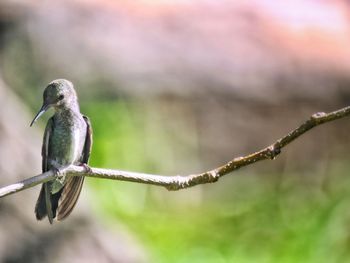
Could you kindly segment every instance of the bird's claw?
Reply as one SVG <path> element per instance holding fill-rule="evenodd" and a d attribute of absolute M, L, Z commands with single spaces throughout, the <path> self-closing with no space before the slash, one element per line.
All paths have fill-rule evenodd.
<path fill-rule="evenodd" d="M 92 172 L 92 171 L 91 167 L 87 166 L 89 165 L 85 163 L 82 163 L 81 166 L 84 167 L 86 173 L 91 174 Z"/>
<path fill-rule="evenodd" d="M 52 170 L 53 170 L 55 176 L 60 179 L 64 178 L 67 172 L 67 170 L 69 167 L 69 165 L 65 165 L 67 166 L 53 166 Z"/>
<path fill-rule="evenodd" d="M 62 178 L 64 176 L 64 172 L 63 172 L 58 168 L 55 167 L 53 168 L 52 169 L 55 176 L 56 177 L 58 178 Z"/>

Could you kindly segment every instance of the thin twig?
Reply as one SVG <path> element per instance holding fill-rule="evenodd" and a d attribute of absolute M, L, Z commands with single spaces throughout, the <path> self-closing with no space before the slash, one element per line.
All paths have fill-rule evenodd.
<path fill-rule="evenodd" d="M 61 174 L 65 174 L 69 176 L 83 176 L 132 182 L 163 186 L 169 190 L 178 190 L 202 184 L 216 182 L 219 178 L 240 168 L 262 160 L 270 159 L 274 159 L 281 153 L 281 149 L 311 129 L 319 125 L 339 119 L 350 115 L 350 106 L 327 114 L 323 112 L 319 112 L 314 114 L 305 122 L 271 145 L 261 150 L 243 157 L 239 157 L 234 159 L 222 166 L 212 170 L 203 173 L 184 176 L 167 176 L 139 173 L 117 170 L 93 168 L 89 172 L 83 167 L 73 165 L 60 169 Z M 52 180 L 56 176 L 53 171 L 49 171 L 17 183 L 0 188 L 0 197 L 12 194 L 34 186 L 38 184 Z"/>

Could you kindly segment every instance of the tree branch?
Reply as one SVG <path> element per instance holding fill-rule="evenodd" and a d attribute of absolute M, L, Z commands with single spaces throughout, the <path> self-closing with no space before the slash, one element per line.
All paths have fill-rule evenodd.
<path fill-rule="evenodd" d="M 339 119 L 350 115 L 350 106 L 329 113 L 319 112 L 314 114 L 305 122 L 271 145 L 261 150 L 243 157 L 237 157 L 222 166 L 209 171 L 198 174 L 193 174 L 185 176 L 167 176 L 139 173 L 107 169 L 93 168 L 88 172 L 84 167 L 72 165 L 67 167 L 60 168 L 60 174 L 71 176 L 84 176 L 96 178 L 110 179 L 140 183 L 162 186 L 170 190 L 178 190 L 202 184 L 217 182 L 219 178 L 235 170 L 262 160 L 270 159 L 274 159 L 280 154 L 281 149 L 311 129 L 319 125 Z M 0 198 L 12 194 L 54 179 L 57 175 L 51 170 L 49 171 L 13 184 L 0 188 Z"/>

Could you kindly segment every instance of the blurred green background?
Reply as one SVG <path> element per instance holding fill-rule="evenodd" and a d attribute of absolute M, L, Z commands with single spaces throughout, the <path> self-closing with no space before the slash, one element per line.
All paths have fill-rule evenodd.
<path fill-rule="evenodd" d="M 27 163 L 18 165 L 30 156 L 34 174 L 40 171 L 40 142 L 45 123 L 52 112 L 46 115 L 33 130 L 28 131 L 28 124 L 41 104 L 42 92 L 48 82 L 57 78 L 67 78 L 75 84 L 80 100 L 81 111 L 89 117 L 93 125 L 94 141 L 90 166 L 167 175 L 184 175 L 203 171 L 217 167 L 234 158 L 261 149 L 287 133 L 317 111 L 330 111 L 348 105 L 350 101 L 348 48 L 350 24 L 346 14 L 350 9 L 346 2 L 286 1 L 280 4 L 265 0 L 248 4 L 243 1 L 194 1 L 173 3 L 169 1 L 53 1 L 38 6 L 33 2 L 7 1 L 0 3 L 0 95 L 2 111 L 0 118 L 0 172 L 4 175 L 2 184 L 9 183 L 29 176 Z M 1 202 L 3 226 L 15 224 L 5 219 L 16 217 L 20 231 L 12 237 L 18 245 L 11 251 L 0 251 L 1 262 L 51 262 L 55 257 L 55 262 L 83 262 L 84 255 L 92 262 L 333 262 L 347 262 L 350 258 L 350 237 L 349 120 L 342 119 L 311 131 L 284 149 L 276 160 L 258 163 L 226 176 L 216 183 L 173 192 L 154 186 L 106 180 L 86 179 L 82 199 L 69 219 L 50 228 L 43 222 L 36 222 L 32 213 L 38 189 L 33 189 L 27 197 L 20 193 Z M 5 177 L 9 161 L 19 169 L 14 177 Z M 0 234 L 1 244 L 5 246 L 10 235 L 5 229 Z M 18 152 L 20 137 L 26 141 Z M 23 203 L 28 209 L 18 208 Z M 126 245 L 116 248 L 118 242 Z M 98 240 L 90 245 L 89 239 Z"/>
<path fill-rule="evenodd" d="M 96 212 L 111 225 L 114 220 L 121 220 L 142 242 L 151 253 L 151 262 L 345 262 L 349 257 L 349 194 L 350 180 L 347 176 L 349 167 L 348 161 L 340 159 L 334 160 L 320 160 L 329 164 L 316 168 L 312 163 L 303 171 L 257 172 L 247 168 L 213 185 L 208 185 L 178 192 L 169 192 L 149 186 L 103 180 L 89 180 L 89 189 L 94 197 L 93 205 Z M 134 113 L 140 110 L 132 103 L 117 102 L 108 104 L 100 103 L 83 106 L 94 121 L 95 133 L 94 153 L 91 162 L 92 166 L 117 168 L 163 174 L 170 170 L 176 170 L 177 165 L 175 156 L 181 149 L 169 149 L 169 145 L 174 139 L 162 130 L 162 125 L 155 123 L 151 133 L 141 127 L 148 126 L 141 114 Z M 198 146 L 194 143 L 185 151 L 191 153 L 191 159 L 197 158 Z M 189 130 L 189 134 L 196 134 L 194 130 Z"/>

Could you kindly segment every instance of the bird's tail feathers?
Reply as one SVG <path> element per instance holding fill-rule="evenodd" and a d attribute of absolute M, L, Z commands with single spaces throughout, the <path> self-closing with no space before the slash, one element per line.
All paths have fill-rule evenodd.
<path fill-rule="evenodd" d="M 51 194 L 50 187 L 50 183 L 43 183 L 42 186 L 35 208 L 35 213 L 37 220 L 41 220 L 47 216 L 51 225 L 53 222 L 53 220 L 56 216 L 56 212 L 58 207 L 59 200 L 61 196 L 64 189 L 65 188 L 62 189 L 58 192 L 54 194 Z"/>
<path fill-rule="evenodd" d="M 46 206 L 45 195 L 45 188 L 44 183 L 41 188 L 41 190 L 38 199 L 36 203 L 35 209 L 35 213 L 37 220 L 42 220 L 47 214 Z"/>
<path fill-rule="evenodd" d="M 54 219 L 53 213 L 51 200 L 51 196 L 50 185 L 48 183 L 44 183 L 45 195 L 46 213 L 48 217 L 50 224 L 54 223 L 53 222 L 53 217 Z"/>
<path fill-rule="evenodd" d="M 66 218 L 72 211 L 76 204 L 80 194 L 84 180 L 84 177 L 74 176 L 68 178 L 66 183 L 63 189 L 60 197 L 58 201 L 57 216 L 57 220 L 60 221 Z"/>

